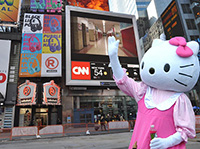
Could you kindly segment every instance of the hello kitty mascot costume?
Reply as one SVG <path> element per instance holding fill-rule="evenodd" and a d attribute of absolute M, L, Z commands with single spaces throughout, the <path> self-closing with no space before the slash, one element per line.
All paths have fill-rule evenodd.
<path fill-rule="evenodd" d="M 126 70 L 121 67 L 118 57 L 118 49 L 119 41 L 112 36 L 108 40 L 108 50 L 111 66 L 114 76 L 115 81 L 120 90 L 132 97 L 134 97 L 138 105 L 138 110 L 136 122 L 130 144 L 128 149 L 132 149 L 135 142 L 137 142 L 137 149 L 164 149 L 168 148 L 173 149 L 185 149 L 188 138 L 195 138 L 195 117 L 192 106 L 189 99 L 184 93 L 192 89 L 195 85 L 198 79 L 200 70 L 199 65 L 199 61 L 197 56 L 199 49 L 198 43 L 194 41 L 188 42 L 182 37 L 175 37 L 169 40 L 154 39 L 152 46 L 144 55 L 140 63 L 140 70 L 141 82 L 137 82 L 130 78 L 126 74 Z M 152 124 L 157 131 L 157 137 L 151 140 L 150 133 L 149 131 Z"/>

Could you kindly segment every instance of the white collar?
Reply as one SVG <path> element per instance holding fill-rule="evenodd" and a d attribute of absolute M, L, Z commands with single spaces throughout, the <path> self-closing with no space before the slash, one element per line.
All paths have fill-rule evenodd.
<path fill-rule="evenodd" d="M 146 93 L 144 101 L 145 103 L 146 108 L 150 109 L 157 108 L 159 110 L 163 111 L 168 109 L 175 103 L 178 98 L 182 93 L 176 93 L 169 97 L 168 99 L 161 103 L 157 105 L 153 102 L 152 97 L 152 91 L 151 87 L 148 87 Z"/>

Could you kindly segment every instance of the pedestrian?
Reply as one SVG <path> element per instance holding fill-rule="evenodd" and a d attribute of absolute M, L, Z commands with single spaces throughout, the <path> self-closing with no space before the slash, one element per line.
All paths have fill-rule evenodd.
<path fill-rule="evenodd" d="M 102 114 L 100 119 L 101 125 L 101 131 L 103 131 L 103 126 L 105 131 L 106 131 L 105 118 L 104 114 Z"/>

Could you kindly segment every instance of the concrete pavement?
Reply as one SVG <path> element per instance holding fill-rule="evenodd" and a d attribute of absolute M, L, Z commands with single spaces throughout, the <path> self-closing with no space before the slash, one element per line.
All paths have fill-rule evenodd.
<path fill-rule="evenodd" d="M 25 139 L 9 141 L 4 140 L 4 141 L 0 143 L 0 149 L 103 149 L 127 149 L 131 138 L 132 132 L 125 132 L 121 133 L 104 134 L 96 135 L 86 135 L 84 136 L 60 137 L 43 138 L 39 139 Z M 196 139 L 189 140 L 187 144 L 187 149 L 199 149 L 200 147 L 200 139 L 196 138 Z M 197 135 L 200 136 L 200 134 Z"/>

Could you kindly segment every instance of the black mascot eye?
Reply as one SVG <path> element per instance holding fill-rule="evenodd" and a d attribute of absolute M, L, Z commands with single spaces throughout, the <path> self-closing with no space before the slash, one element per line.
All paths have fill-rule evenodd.
<path fill-rule="evenodd" d="M 170 65 L 169 64 L 165 64 L 164 66 L 164 70 L 165 72 L 169 72 L 170 68 Z"/>
<path fill-rule="evenodd" d="M 144 67 L 144 62 L 142 62 L 141 69 L 145 68 Z"/>

